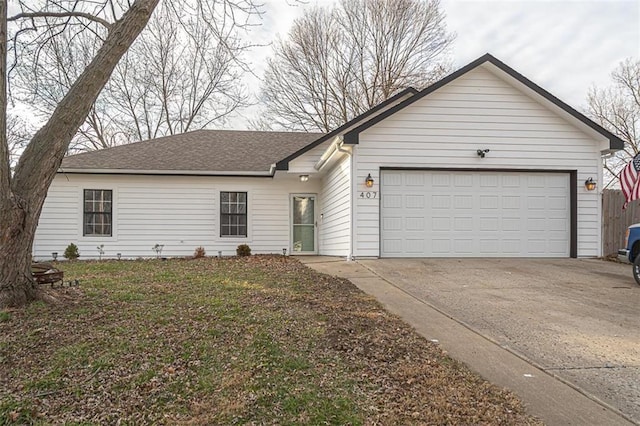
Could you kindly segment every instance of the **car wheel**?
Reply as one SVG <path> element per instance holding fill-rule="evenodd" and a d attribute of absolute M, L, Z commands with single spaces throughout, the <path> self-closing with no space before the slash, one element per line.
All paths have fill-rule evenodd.
<path fill-rule="evenodd" d="M 633 265 L 633 276 L 636 282 L 636 283 L 640 285 L 640 253 L 635 259 Z"/>

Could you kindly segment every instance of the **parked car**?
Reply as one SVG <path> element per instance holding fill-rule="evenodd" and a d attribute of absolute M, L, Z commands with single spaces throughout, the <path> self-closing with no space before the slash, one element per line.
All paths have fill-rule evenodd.
<path fill-rule="evenodd" d="M 625 248 L 618 250 L 618 258 L 623 261 L 631 263 L 633 266 L 633 275 L 636 282 L 640 285 L 640 223 L 630 225 L 626 232 L 625 243 Z"/>

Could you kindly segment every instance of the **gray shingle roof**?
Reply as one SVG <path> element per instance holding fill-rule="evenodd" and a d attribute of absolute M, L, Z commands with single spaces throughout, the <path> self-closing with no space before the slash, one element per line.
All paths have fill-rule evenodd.
<path fill-rule="evenodd" d="M 271 165 L 285 158 L 322 136 L 322 133 L 246 131 L 222 130 L 198 130 L 182 134 L 169 136 L 66 157 L 62 162 L 61 170 L 71 172 L 78 169 L 87 170 L 135 171 L 200 172 L 212 173 L 217 172 L 268 172 Z"/>

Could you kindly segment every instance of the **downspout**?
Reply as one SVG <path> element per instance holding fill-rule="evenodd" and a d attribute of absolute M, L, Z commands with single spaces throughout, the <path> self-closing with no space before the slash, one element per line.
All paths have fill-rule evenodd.
<path fill-rule="evenodd" d="M 355 260 L 354 252 L 355 230 L 355 212 L 354 193 L 355 195 L 354 186 L 356 184 L 355 155 L 355 146 L 351 146 L 349 154 L 350 168 L 349 202 L 350 214 L 350 251 L 347 256 L 347 261 Z"/>
<path fill-rule="evenodd" d="M 353 206 L 354 208 L 353 199 L 353 155 L 352 157 L 353 147 L 345 148 L 344 145 L 344 141 L 342 136 L 338 136 L 317 163 L 313 166 L 316 170 L 320 171 L 324 166 L 337 151 L 348 155 L 350 164 L 349 172 L 350 176 L 349 195 L 348 193 L 349 201 L 350 221 L 349 252 L 346 257 L 347 262 L 348 261 L 352 260 L 353 246 L 353 227 L 354 223 L 353 216 Z"/>
<path fill-rule="evenodd" d="M 349 245 L 349 252 L 346 257 L 346 260 L 349 261 L 355 260 L 353 255 L 354 243 L 353 237 L 354 233 L 354 215 L 353 186 L 355 182 L 354 177 L 354 172 L 353 147 L 345 148 L 344 145 L 344 141 L 342 137 L 340 137 L 339 144 L 336 145 L 335 151 L 347 154 L 349 157 L 350 166 L 349 171 L 350 176 L 349 195 L 350 226 Z M 329 156 L 327 160 L 331 157 Z"/>

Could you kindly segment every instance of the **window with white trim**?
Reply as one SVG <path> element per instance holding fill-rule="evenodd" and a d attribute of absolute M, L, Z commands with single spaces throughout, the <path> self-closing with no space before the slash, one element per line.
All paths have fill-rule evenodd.
<path fill-rule="evenodd" d="M 220 192 L 220 233 L 221 237 L 247 237 L 247 192 Z"/>
<path fill-rule="evenodd" d="M 112 236 L 112 190 L 92 189 L 84 189 L 83 236 Z"/>

